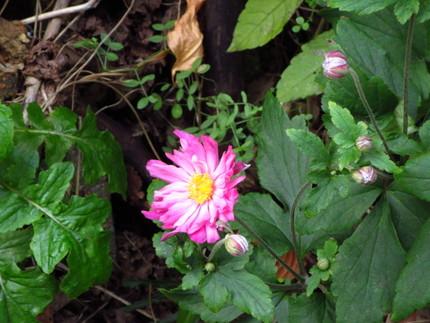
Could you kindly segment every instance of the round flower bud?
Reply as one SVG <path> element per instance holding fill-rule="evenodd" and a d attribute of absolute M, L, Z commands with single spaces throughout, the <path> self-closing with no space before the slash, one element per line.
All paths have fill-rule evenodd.
<path fill-rule="evenodd" d="M 234 235 L 227 235 L 225 242 L 225 247 L 228 252 L 233 256 L 240 256 L 244 254 L 248 251 L 248 243 L 246 239 L 242 236 L 237 234 L 232 234 Z"/>
<path fill-rule="evenodd" d="M 215 263 L 209 262 L 205 264 L 205 270 L 208 272 L 213 272 L 215 269 L 215 265 L 213 264 Z"/>
<path fill-rule="evenodd" d="M 358 150 L 362 152 L 364 152 L 369 151 L 372 147 L 372 140 L 369 136 L 365 135 L 362 135 L 358 137 L 355 143 Z"/>
<path fill-rule="evenodd" d="M 363 167 L 358 170 L 352 172 L 352 176 L 354 180 L 355 181 L 360 184 L 367 185 L 369 185 L 375 182 L 377 178 L 377 174 L 374 168 L 370 166 L 366 166 L 364 167 Z"/>
<path fill-rule="evenodd" d="M 328 269 L 330 264 L 328 259 L 326 258 L 323 258 L 319 259 L 317 263 L 317 266 L 320 270 L 324 271 Z"/>
<path fill-rule="evenodd" d="M 330 51 L 325 54 L 325 59 L 323 63 L 323 72 L 325 76 L 336 79 L 341 78 L 346 75 L 349 71 L 349 66 L 345 54 L 339 51 L 335 50 L 334 51 Z"/>

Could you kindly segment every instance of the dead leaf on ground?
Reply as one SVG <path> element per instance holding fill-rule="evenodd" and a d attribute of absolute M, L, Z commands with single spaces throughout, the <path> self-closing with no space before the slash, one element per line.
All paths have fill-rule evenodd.
<path fill-rule="evenodd" d="M 294 270 L 294 271 L 298 273 L 299 271 L 299 267 L 297 259 L 295 254 L 293 250 L 290 250 L 280 258 Z M 279 263 L 277 261 L 276 265 L 278 269 L 276 275 L 278 279 L 287 279 L 287 278 L 291 279 L 291 280 L 295 278 L 290 272 Z"/>
<path fill-rule="evenodd" d="M 175 23 L 174 29 L 167 34 L 167 44 L 177 59 L 172 68 L 172 76 L 173 80 L 177 71 L 187 70 L 191 69 L 192 65 L 196 59 L 203 56 L 203 47 L 202 43 L 203 39 L 203 35 L 200 30 L 199 24 L 197 20 L 197 13 L 205 1 L 206 0 L 187 0 L 187 8 L 184 14 Z"/>

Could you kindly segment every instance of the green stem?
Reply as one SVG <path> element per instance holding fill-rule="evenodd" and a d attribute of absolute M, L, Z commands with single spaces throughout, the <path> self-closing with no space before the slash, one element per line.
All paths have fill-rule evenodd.
<path fill-rule="evenodd" d="M 351 68 L 350 69 L 350 73 L 353 78 L 357 91 L 364 106 L 369 116 L 370 120 L 378 135 L 382 141 L 385 149 L 389 157 L 390 156 L 391 157 L 388 146 L 386 140 L 378 126 L 376 122 L 376 120 L 372 110 L 367 100 L 362 87 L 361 84 L 359 77 L 355 71 Z"/>
<path fill-rule="evenodd" d="M 405 57 L 404 74 L 403 93 L 404 106 L 403 117 L 403 133 L 407 135 L 408 125 L 409 103 L 409 79 L 410 69 L 411 57 L 412 43 L 413 35 L 416 19 L 416 14 L 413 14 L 409 22 L 407 34 L 406 44 Z"/>
<path fill-rule="evenodd" d="M 306 182 L 300 189 L 293 201 L 290 212 L 290 223 L 292 239 L 293 247 L 294 251 L 295 251 L 301 275 L 303 276 L 307 276 L 306 271 L 306 270 L 303 263 L 303 259 L 297 238 L 297 236 L 295 228 L 295 213 L 297 206 L 297 205 L 301 198 L 304 194 L 306 190 L 311 184 L 310 182 Z"/>
<path fill-rule="evenodd" d="M 216 253 L 222 244 L 223 245 L 224 245 L 226 238 L 224 238 L 222 239 L 217 242 L 216 243 L 212 249 L 211 253 L 210 254 L 207 259 L 207 262 L 210 262 L 213 258 Z"/>
<path fill-rule="evenodd" d="M 243 221 L 236 215 L 236 221 L 241 225 L 259 242 L 276 260 L 286 269 L 299 281 L 303 283 L 306 279 L 300 275 L 296 272 L 278 256 L 268 244 L 259 236 Z"/>

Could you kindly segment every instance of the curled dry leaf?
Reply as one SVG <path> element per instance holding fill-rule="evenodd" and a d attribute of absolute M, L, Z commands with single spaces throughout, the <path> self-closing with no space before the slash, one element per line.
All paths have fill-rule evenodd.
<path fill-rule="evenodd" d="M 290 250 L 280 258 L 294 270 L 294 271 L 298 273 L 299 271 L 299 267 L 297 259 L 295 254 L 293 250 Z M 277 261 L 276 265 L 278 270 L 277 271 L 276 277 L 279 279 L 286 279 L 288 278 L 292 280 L 294 277 L 292 274 L 279 263 Z"/>
<path fill-rule="evenodd" d="M 174 78 L 176 72 L 179 71 L 191 69 L 192 65 L 196 59 L 203 56 L 203 47 L 202 43 L 203 39 L 203 35 L 200 30 L 199 24 L 197 20 L 197 13 L 206 0 L 187 0 L 187 8 L 185 12 L 175 23 L 174 29 L 167 34 L 167 45 L 176 57 L 176 61 L 172 68 L 172 78 Z"/>

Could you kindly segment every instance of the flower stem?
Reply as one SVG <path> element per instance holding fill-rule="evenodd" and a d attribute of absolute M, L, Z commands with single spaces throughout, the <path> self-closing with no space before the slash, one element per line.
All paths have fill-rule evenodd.
<path fill-rule="evenodd" d="M 226 239 L 224 238 L 215 243 L 214 248 L 213 246 L 212 250 L 207 259 L 207 262 L 210 262 L 213 258 L 220 247 L 221 246 L 224 244 Z"/>
<path fill-rule="evenodd" d="M 297 205 L 301 198 L 304 194 L 306 190 L 311 184 L 310 182 L 306 182 L 300 189 L 294 199 L 291 207 L 290 214 L 290 227 L 291 231 L 293 248 L 295 252 L 299 267 L 301 275 L 306 277 L 306 269 L 304 268 L 303 259 L 297 238 L 297 235 L 295 229 L 295 213 L 297 206 Z"/>
<path fill-rule="evenodd" d="M 408 125 L 409 103 L 409 76 L 410 72 L 411 54 L 413 34 L 416 20 L 416 14 L 412 14 L 408 27 L 406 43 L 405 58 L 403 86 L 403 99 L 404 103 L 403 120 L 403 133 L 407 135 Z"/>
<path fill-rule="evenodd" d="M 378 126 L 376 122 L 376 120 L 372 110 L 367 100 L 362 87 L 361 84 L 359 77 L 355 71 L 351 67 L 350 69 L 350 73 L 354 81 L 357 91 L 364 106 L 369 116 L 370 120 L 378 135 L 382 141 L 385 149 L 389 157 L 390 156 L 391 157 L 388 146 L 386 140 Z"/>
<path fill-rule="evenodd" d="M 259 242 L 276 260 L 295 277 L 298 281 L 303 283 L 305 281 L 304 277 L 303 277 L 296 272 L 276 254 L 270 246 L 256 233 L 243 221 L 236 215 L 236 221 L 241 225 Z"/>

